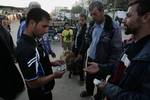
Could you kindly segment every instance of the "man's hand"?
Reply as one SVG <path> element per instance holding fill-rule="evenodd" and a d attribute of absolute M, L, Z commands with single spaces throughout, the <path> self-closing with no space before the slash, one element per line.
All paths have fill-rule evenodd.
<path fill-rule="evenodd" d="M 61 72 L 57 71 L 59 72 L 54 72 L 53 74 L 54 78 L 60 78 L 64 75 L 65 71 L 59 71 Z"/>
<path fill-rule="evenodd" d="M 88 67 L 83 69 L 83 70 L 88 73 L 91 74 L 96 74 L 99 70 L 99 65 L 97 63 L 93 62 L 89 62 L 88 65 L 90 66 L 86 66 Z"/>
<path fill-rule="evenodd" d="M 57 60 L 53 62 L 51 62 L 52 66 L 57 66 L 61 65 L 65 63 L 63 60 Z"/>
<path fill-rule="evenodd" d="M 105 87 L 107 84 L 108 83 L 104 80 L 101 80 L 101 83 L 97 86 L 98 88 L 98 90 L 103 91 Z"/>

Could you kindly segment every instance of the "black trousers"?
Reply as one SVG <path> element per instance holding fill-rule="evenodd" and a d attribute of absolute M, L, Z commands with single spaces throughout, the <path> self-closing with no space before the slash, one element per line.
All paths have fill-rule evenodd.
<path fill-rule="evenodd" d="M 84 59 L 81 59 L 77 61 L 76 64 L 77 70 L 79 74 L 80 78 L 80 81 L 83 81 L 84 79 L 84 70 L 83 72 L 84 64 Z"/>
<path fill-rule="evenodd" d="M 106 79 L 106 75 L 101 74 L 103 73 L 89 74 L 87 72 L 86 79 L 86 90 L 89 95 L 93 95 L 95 86 L 93 82 L 94 79 L 96 78 L 100 80 L 102 79 Z M 88 58 L 88 62 L 97 62 L 95 61 L 90 58 Z"/>
<path fill-rule="evenodd" d="M 28 91 L 29 96 L 29 100 L 52 100 L 52 93 L 51 92 L 47 93 L 45 93 L 37 91 Z"/>
<path fill-rule="evenodd" d="M 93 81 L 95 77 L 95 75 L 93 75 L 87 74 L 86 77 L 86 90 L 89 95 L 93 95 L 94 90 L 95 86 L 94 87 Z"/>
<path fill-rule="evenodd" d="M 80 77 L 80 81 L 83 81 L 84 79 L 84 71 L 83 71 L 85 60 L 84 58 L 85 56 L 86 55 L 82 54 L 83 58 L 78 60 L 77 61 L 73 63 L 74 69 L 79 75 Z M 75 48 L 72 49 L 72 50 L 76 57 L 78 56 L 79 51 Z"/>

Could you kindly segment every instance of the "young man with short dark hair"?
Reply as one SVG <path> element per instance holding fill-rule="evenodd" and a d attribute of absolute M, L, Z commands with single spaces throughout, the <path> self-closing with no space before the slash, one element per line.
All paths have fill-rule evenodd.
<path fill-rule="evenodd" d="M 24 77 L 27 84 L 29 96 L 30 100 L 52 100 L 52 95 L 51 91 L 53 88 L 55 83 L 54 80 L 56 78 L 61 78 L 64 73 L 64 71 L 58 72 L 52 72 L 52 68 L 51 67 L 56 65 L 60 65 L 61 63 L 60 61 L 50 62 L 48 56 L 45 52 L 38 40 L 38 38 L 41 38 L 48 30 L 50 18 L 49 14 L 47 12 L 40 8 L 32 8 L 27 15 L 26 26 L 25 32 L 21 35 L 21 37 L 17 43 L 17 47 L 16 52 L 17 50 L 17 55 L 20 67 Z"/>

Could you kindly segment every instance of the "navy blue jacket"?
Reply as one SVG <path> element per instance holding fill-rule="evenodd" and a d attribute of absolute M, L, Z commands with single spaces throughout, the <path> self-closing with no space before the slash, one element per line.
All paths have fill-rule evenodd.
<path fill-rule="evenodd" d="M 131 61 L 129 65 L 124 72 L 119 84 L 115 85 L 111 83 L 108 83 L 105 88 L 104 91 L 104 92 L 110 99 L 111 100 L 150 100 L 150 51 L 149 53 L 150 47 L 150 36 L 145 38 L 147 38 L 147 40 L 146 42 L 141 44 L 140 46 L 136 46 L 137 48 L 132 48 L 133 51 L 130 53 L 129 57 L 130 61 Z M 132 53 L 135 53 L 134 57 L 130 56 L 133 55 Z M 139 49 L 140 48 L 138 52 L 137 51 L 138 47 Z"/>

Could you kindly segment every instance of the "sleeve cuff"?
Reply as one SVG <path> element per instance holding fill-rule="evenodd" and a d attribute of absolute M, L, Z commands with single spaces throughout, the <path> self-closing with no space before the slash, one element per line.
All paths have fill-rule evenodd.
<path fill-rule="evenodd" d="M 105 95 L 109 97 L 110 98 L 112 98 L 122 91 L 123 90 L 119 87 L 115 85 L 108 83 L 105 87 L 103 91 Z"/>

